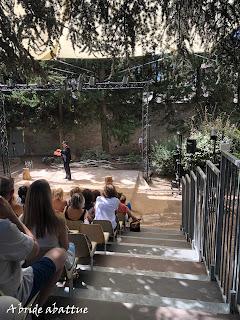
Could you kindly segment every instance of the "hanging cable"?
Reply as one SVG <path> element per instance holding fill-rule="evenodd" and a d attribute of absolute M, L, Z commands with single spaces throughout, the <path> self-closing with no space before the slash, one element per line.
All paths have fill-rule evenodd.
<path fill-rule="evenodd" d="M 80 70 L 85 71 L 85 72 L 94 74 L 94 72 L 90 70 L 77 66 L 61 60 L 57 58 L 58 59 L 54 60 L 62 64 L 76 68 Z"/>

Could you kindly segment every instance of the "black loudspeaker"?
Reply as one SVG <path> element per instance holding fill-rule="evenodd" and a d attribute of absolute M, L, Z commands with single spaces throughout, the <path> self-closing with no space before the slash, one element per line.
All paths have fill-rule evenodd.
<path fill-rule="evenodd" d="M 187 153 L 191 154 L 195 154 L 196 150 L 196 140 L 194 139 L 187 139 L 186 149 Z"/>

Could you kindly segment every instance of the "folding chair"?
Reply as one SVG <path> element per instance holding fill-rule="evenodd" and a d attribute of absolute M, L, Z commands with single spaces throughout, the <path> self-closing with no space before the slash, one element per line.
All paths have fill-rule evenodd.
<path fill-rule="evenodd" d="M 79 225 L 83 223 L 82 221 L 78 220 L 75 221 L 71 220 L 65 219 L 66 223 L 67 226 L 71 233 L 71 230 L 79 230 Z"/>
<path fill-rule="evenodd" d="M 117 216 L 119 228 L 119 233 L 121 234 L 123 230 L 126 230 L 126 215 L 124 213 L 118 212 L 117 211 Z"/>
<path fill-rule="evenodd" d="M 67 268 L 66 265 L 65 265 L 62 277 L 66 277 L 66 279 L 69 285 L 69 293 L 70 297 L 72 295 L 73 285 L 73 280 L 76 274 L 77 260 L 79 259 L 75 258 L 72 265 L 70 269 Z M 47 247 L 43 248 L 40 248 L 39 254 L 32 260 L 31 261 L 27 260 L 25 262 L 27 267 L 28 266 L 32 264 L 36 261 L 40 259 L 50 250 L 56 248 L 54 247 Z"/>
<path fill-rule="evenodd" d="M 106 245 L 109 239 L 110 234 L 107 232 L 103 232 L 101 225 L 97 224 L 81 224 L 79 227 L 79 232 L 87 235 L 90 240 L 95 242 L 98 244 L 104 244 L 104 245 L 105 255 L 106 253 Z"/>
<path fill-rule="evenodd" d="M 101 225 L 101 226 L 103 230 L 103 232 L 108 232 L 111 238 L 112 236 L 113 240 L 114 241 L 115 241 L 117 237 L 117 229 L 115 230 L 113 230 L 112 223 L 108 220 L 93 220 L 93 224 L 97 224 Z"/>
<path fill-rule="evenodd" d="M 91 241 L 91 247 L 88 240 L 85 234 L 79 233 L 73 233 L 68 235 L 69 237 L 69 241 L 73 242 L 75 245 L 75 254 L 77 259 L 82 258 L 90 258 L 91 266 L 91 272 L 93 269 L 93 257 L 96 250 L 97 243 L 93 241 Z"/>

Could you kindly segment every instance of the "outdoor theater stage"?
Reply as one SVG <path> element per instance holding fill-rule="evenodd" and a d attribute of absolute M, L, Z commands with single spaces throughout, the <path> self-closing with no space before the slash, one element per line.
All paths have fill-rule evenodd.
<path fill-rule="evenodd" d="M 38 179 L 46 179 L 50 184 L 51 188 L 57 188 L 61 187 L 64 190 L 65 198 L 69 198 L 69 192 L 73 187 L 77 186 L 83 189 L 85 188 L 103 190 L 105 176 L 112 176 L 116 187 L 118 191 L 123 193 L 127 196 L 127 201 L 130 201 L 135 215 L 143 219 L 143 224 L 154 226 L 158 226 L 170 228 L 179 228 L 181 218 L 180 214 L 181 210 L 181 196 L 172 196 L 169 181 L 161 179 L 155 180 L 152 185 L 148 185 L 142 176 L 142 173 L 137 170 L 121 170 L 97 167 L 82 168 L 73 166 L 71 168 L 72 176 L 72 180 L 70 181 L 64 179 L 65 173 L 62 167 L 51 167 L 40 165 L 39 168 L 35 167 L 30 169 L 31 181 L 23 180 L 22 173 L 22 169 L 20 169 L 13 174 L 15 181 L 16 192 L 18 187 L 24 184 L 33 182 Z"/>

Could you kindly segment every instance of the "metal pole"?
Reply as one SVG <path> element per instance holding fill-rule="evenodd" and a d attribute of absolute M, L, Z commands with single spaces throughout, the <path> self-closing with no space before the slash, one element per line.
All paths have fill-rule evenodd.
<path fill-rule="evenodd" d="M 143 92 L 143 98 L 142 103 L 143 103 L 142 107 L 143 125 L 143 158 L 144 174 L 144 178 L 148 181 L 150 178 L 150 173 L 149 166 L 150 168 L 149 159 L 150 144 L 149 137 L 150 130 L 149 125 L 149 85 L 147 84 L 146 88 Z"/>
<path fill-rule="evenodd" d="M 11 176 L 11 171 L 10 167 L 9 154 L 8 139 L 7 135 L 6 122 L 5 103 L 4 96 L 0 96 L 0 139 L 1 157 L 3 169 L 3 172 L 5 176 Z"/>

